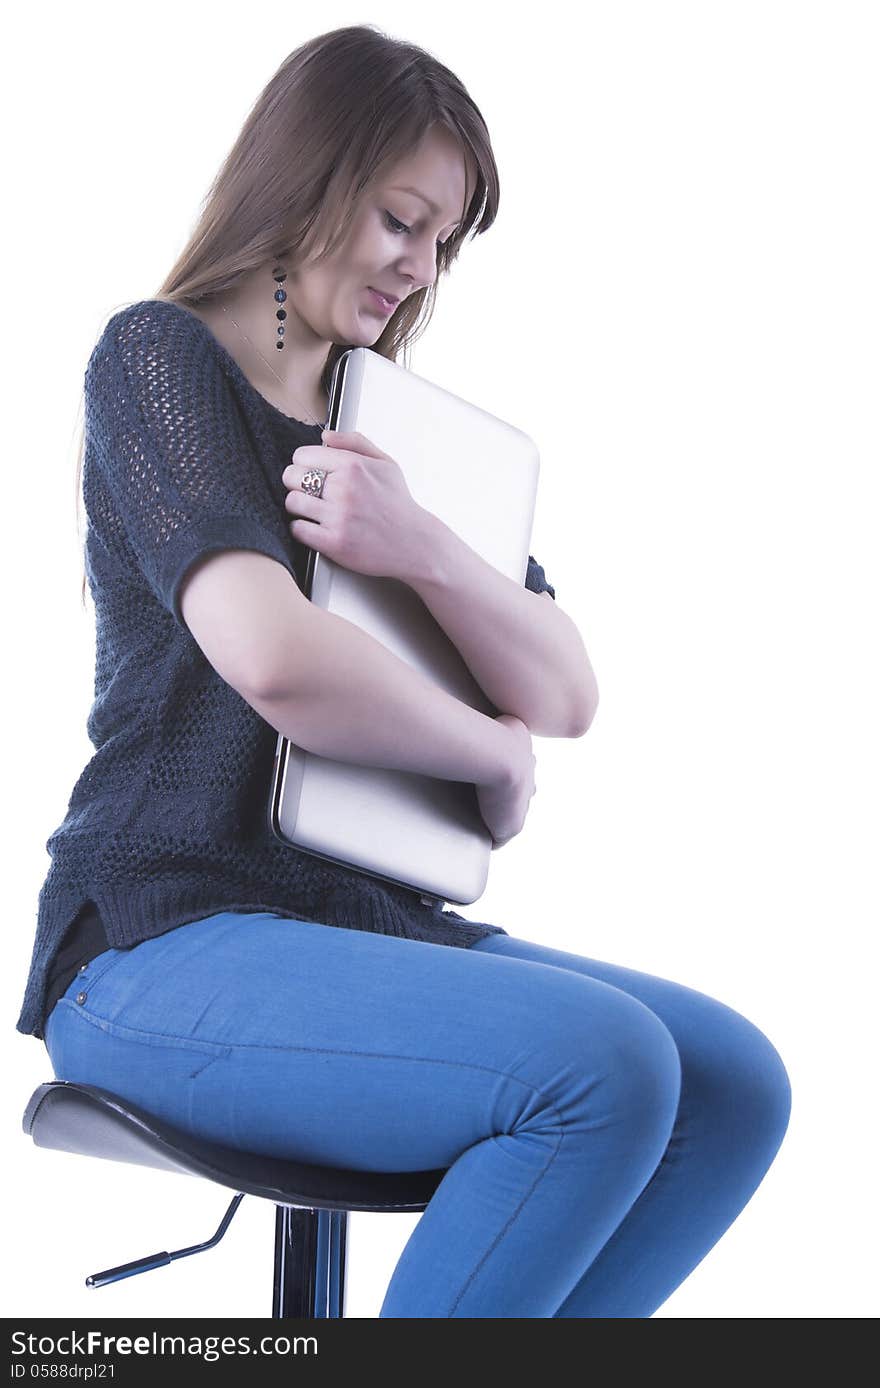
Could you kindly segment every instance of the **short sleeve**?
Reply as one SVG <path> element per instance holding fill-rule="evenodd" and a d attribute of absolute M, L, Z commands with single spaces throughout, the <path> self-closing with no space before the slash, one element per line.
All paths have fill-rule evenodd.
<path fill-rule="evenodd" d="M 527 571 L 524 585 L 530 590 L 537 593 L 548 591 L 555 602 L 555 588 L 547 581 L 543 567 L 535 560 L 533 556 L 529 554 Z"/>
<path fill-rule="evenodd" d="M 199 556 L 218 549 L 239 548 L 263 552 L 284 565 L 296 580 L 293 545 L 284 510 L 272 494 L 251 427 L 207 327 L 181 307 L 167 301 L 149 300 L 127 307 L 112 317 L 89 361 L 85 377 L 86 467 L 91 469 L 90 510 L 105 536 L 125 539 L 152 590 L 182 628 L 187 629 L 180 610 L 180 587 L 187 570 Z"/>

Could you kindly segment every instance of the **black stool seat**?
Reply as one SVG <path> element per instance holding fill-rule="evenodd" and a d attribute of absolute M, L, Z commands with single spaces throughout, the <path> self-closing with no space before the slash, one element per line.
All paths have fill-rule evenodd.
<path fill-rule="evenodd" d="M 361 1171 L 321 1166 L 244 1152 L 197 1137 L 165 1122 L 112 1093 L 94 1086 L 55 1080 L 38 1086 L 23 1115 L 23 1128 L 38 1146 L 196 1175 L 241 1192 L 296 1206 L 349 1211 L 392 1212 L 423 1212 L 445 1173 L 445 1169 L 397 1173 Z"/>
<path fill-rule="evenodd" d="M 345 1317 L 345 1306 L 348 1212 L 422 1212 L 446 1173 L 444 1169 L 398 1173 L 359 1171 L 305 1163 L 242 1151 L 187 1133 L 112 1092 L 91 1085 L 55 1080 L 40 1085 L 31 1096 L 23 1116 L 23 1129 L 38 1146 L 199 1176 L 237 1191 L 212 1239 L 171 1252 L 164 1251 L 88 1276 L 85 1285 L 95 1287 L 151 1270 L 218 1245 L 245 1194 L 270 1199 L 276 1206 L 272 1316 L 276 1318 L 312 1318 Z"/>

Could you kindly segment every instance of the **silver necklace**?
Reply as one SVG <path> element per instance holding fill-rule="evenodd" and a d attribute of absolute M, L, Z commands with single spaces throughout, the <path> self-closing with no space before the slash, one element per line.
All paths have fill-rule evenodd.
<path fill-rule="evenodd" d="M 282 386 L 286 388 L 285 383 L 274 370 L 268 361 L 259 350 L 246 333 L 240 327 L 224 305 L 219 305 L 231 320 L 241 334 L 250 344 L 261 358 L 265 364 Z M 314 418 L 310 411 L 306 411 L 306 413 L 313 423 L 323 429 L 324 423 Z"/>

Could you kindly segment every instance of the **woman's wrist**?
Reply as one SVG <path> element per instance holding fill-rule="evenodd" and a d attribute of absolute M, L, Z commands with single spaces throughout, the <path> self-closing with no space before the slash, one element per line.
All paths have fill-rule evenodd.
<path fill-rule="evenodd" d="M 486 742 L 486 756 L 483 764 L 479 769 L 475 784 L 482 787 L 493 788 L 509 784 L 511 777 L 511 761 L 510 754 L 511 736 L 509 728 L 496 717 L 489 716 L 490 725 Z"/>

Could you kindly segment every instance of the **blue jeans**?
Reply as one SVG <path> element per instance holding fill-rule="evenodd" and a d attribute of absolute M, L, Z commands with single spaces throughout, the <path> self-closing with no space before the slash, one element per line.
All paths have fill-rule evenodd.
<path fill-rule="evenodd" d="M 752 1197 L 782 1143 L 792 1095 L 781 1057 L 761 1030 L 721 1002 L 674 982 L 501 934 L 463 949 L 259 913 L 220 912 L 125 949 L 108 949 L 78 973 L 48 1019 L 44 1040 L 57 1078 L 105 1087 L 185 1130 L 246 1151 L 360 1170 L 448 1169 L 402 1252 L 380 1309 L 380 1317 L 648 1318 L 706 1255 Z"/>

